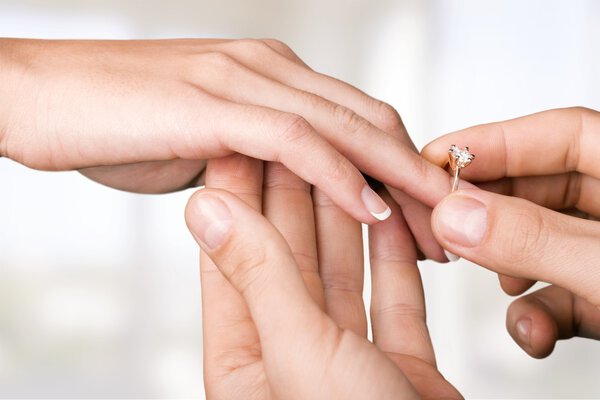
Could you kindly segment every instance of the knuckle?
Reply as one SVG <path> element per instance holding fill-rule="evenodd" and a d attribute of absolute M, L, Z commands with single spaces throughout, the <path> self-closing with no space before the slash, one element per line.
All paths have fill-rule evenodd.
<path fill-rule="evenodd" d="M 594 115 L 598 112 L 593 110 L 592 109 L 581 106 L 575 106 L 577 107 L 572 107 L 567 110 L 572 113 L 573 117 L 578 118 L 585 117 L 590 115 Z"/>
<path fill-rule="evenodd" d="M 369 122 L 350 109 L 340 105 L 335 105 L 333 109 L 333 113 L 334 119 L 337 123 L 345 131 L 351 133 L 356 133 L 362 130 L 368 126 Z"/>
<path fill-rule="evenodd" d="M 535 266 L 543 257 L 548 244 L 549 238 L 548 231 L 545 226 L 544 218 L 538 210 L 525 210 L 527 211 L 517 213 L 514 217 L 514 225 L 507 231 L 511 232 L 506 251 L 507 261 L 513 264 L 525 264 Z"/>
<path fill-rule="evenodd" d="M 281 54 L 285 54 L 289 55 L 294 53 L 290 47 L 286 44 L 278 39 L 274 39 L 270 38 L 271 39 L 263 39 L 262 42 L 273 49 Z"/>
<path fill-rule="evenodd" d="M 324 291 L 336 290 L 346 292 L 362 294 L 363 289 L 361 281 L 350 271 L 339 271 L 339 268 L 330 268 L 326 265 L 320 265 L 321 271 L 320 273 Z"/>
<path fill-rule="evenodd" d="M 268 163 L 265 167 L 263 187 L 264 190 L 275 191 L 300 191 L 310 193 L 310 185 L 306 182 L 297 176 L 281 163 Z"/>
<path fill-rule="evenodd" d="M 334 113 L 336 108 L 333 104 L 324 98 L 310 92 L 300 91 L 298 94 L 299 100 L 308 106 L 308 108 L 316 110 L 323 110 L 328 111 Z"/>
<path fill-rule="evenodd" d="M 429 162 L 425 158 L 421 157 L 415 157 L 409 160 L 408 165 L 411 171 L 413 176 L 420 181 L 425 182 L 429 182 L 432 178 L 432 174 L 435 170 Z M 402 181 L 395 185 L 395 188 L 401 191 L 409 193 L 415 189 L 410 186 L 410 182 L 406 181 L 407 182 Z"/>
<path fill-rule="evenodd" d="M 392 134 L 392 133 L 396 133 L 404 127 L 403 123 L 400 115 L 396 109 L 387 103 L 379 101 L 376 101 L 377 105 L 376 108 L 377 110 L 376 115 L 378 115 L 380 120 L 381 126 L 385 132 Z"/>
<path fill-rule="evenodd" d="M 396 243 L 388 243 L 390 244 L 381 245 L 371 251 L 371 262 L 383 263 L 395 265 L 409 265 L 414 262 L 415 257 L 415 253 L 404 248 Z"/>
<path fill-rule="evenodd" d="M 229 55 L 225 53 L 214 51 L 216 52 L 210 52 L 199 55 L 201 59 L 202 63 L 201 64 L 205 66 L 208 65 L 216 71 L 220 74 L 217 76 L 229 76 L 233 74 L 239 70 L 240 65 L 234 58 Z"/>
<path fill-rule="evenodd" d="M 282 127 L 279 131 L 279 137 L 287 143 L 300 141 L 310 136 L 314 133 L 313 129 L 309 122 L 301 116 L 293 114 L 283 114 L 280 118 L 280 123 Z"/>
<path fill-rule="evenodd" d="M 273 51 L 277 53 L 281 56 L 289 60 L 302 65 L 306 66 L 302 61 L 298 55 L 286 44 L 278 40 L 274 39 L 264 39 L 263 42 L 269 46 Z"/>
<path fill-rule="evenodd" d="M 242 51 L 246 52 L 250 54 L 257 55 L 271 54 L 275 53 L 275 50 L 267 44 L 264 40 L 252 39 L 243 39 L 236 41 L 237 45 L 243 50 Z"/>
<path fill-rule="evenodd" d="M 316 187 L 312 187 L 312 194 L 313 204 L 314 208 L 338 208 L 337 204 L 333 202 L 331 198 L 321 190 Z"/>
<path fill-rule="evenodd" d="M 273 182 L 285 182 L 288 177 L 291 173 L 285 165 L 281 163 L 269 163 L 264 166 L 264 186 L 266 187 L 273 186 L 277 186 L 271 183 Z"/>
<path fill-rule="evenodd" d="M 292 255 L 296 262 L 299 271 L 305 274 L 312 274 L 317 279 L 321 279 L 316 267 L 318 264 L 318 260 L 316 254 L 312 254 L 308 252 L 298 251 L 292 251 Z"/>
<path fill-rule="evenodd" d="M 326 175 L 328 179 L 332 181 L 339 182 L 344 181 L 351 177 L 353 173 L 353 168 L 349 162 L 342 155 L 338 153 L 333 158 L 330 162 L 330 165 L 326 169 Z"/>
<path fill-rule="evenodd" d="M 227 254 L 237 254 L 238 256 L 233 266 L 229 272 L 229 280 L 237 289 L 242 294 L 244 294 L 259 281 L 264 267 L 268 259 L 267 254 L 266 247 L 258 245 L 250 244 L 242 242 L 228 247 Z"/>
<path fill-rule="evenodd" d="M 372 313 L 376 315 L 383 316 L 391 316 L 396 317 L 416 319 L 423 320 L 425 319 L 425 309 L 416 305 L 402 302 L 391 302 L 393 303 L 382 305 L 384 304 L 380 304 L 374 303 L 372 307 Z"/>

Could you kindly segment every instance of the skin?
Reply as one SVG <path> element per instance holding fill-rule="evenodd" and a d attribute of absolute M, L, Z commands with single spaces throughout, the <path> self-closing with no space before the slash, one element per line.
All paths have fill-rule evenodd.
<path fill-rule="evenodd" d="M 185 216 L 196 239 L 205 227 L 198 216 L 204 195 L 222 202 L 232 215 L 232 230 L 218 247 L 206 247 L 202 270 L 207 390 L 211 398 L 443 398 L 461 398 L 457 391 L 439 374 L 426 326 L 422 289 L 416 263 L 418 249 L 432 259 L 445 260 L 435 238 L 448 250 L 499 273 L 502 286 L 509 294 L 521 294 L 539 279 L 554 284 L 516 300 L 508 310 L 507 328 L 521 347 L 535 358 L 549 355 L 557 340 L 578 336 L 600 339 L 600 272 L 598 265 L 600 167 L 594 150 L 600 143 L 600 115 L 581 108 L 551 111 L 509 121 L 476 127 L 442 137 L 423 149 L 424 160 L 417 155 L 396 110 L 349 85 L 313 71 L 285 44 L 271 40 L 61 41 L 0 39 L 0 155 L 40 170 L 78 170 L 95 181 L 120 189 L 145 193 L 163 193 L 206 183 L 211 189 L 192 197 Z M 373 283 L 373 344 L 366 339 L 367 326 L 362 297 L 362 247 L 359 222 L 377 223 L 361 196 L 366 184 L 361 171 L 387 184 L 382 195 L 393 211 L 393 217 L 370 228 Z M 470 198 L 486 206 L 488 224 L 482 243 L 463 247 L 439 229 L 440 211 L 451 199 Z M 476 163 L 462 175 L 490 192 L 468 189 L 445 198 L 431 214 L 431 210 L 448 192 L 448 176 L 442 169 L 450 143 L 467 143 L 484 163 Z M 239 154 L 270 161 L 264 170 L 261 162 Z"/>
<path fill-rule="evenodd" d="M 507 329 L 516 342 L 531 356 L 541 358 L 551 353 L 557 341 L 576 336 L 600 340 L 600 232 L 600 166 L 597 153 L 600 143 L 600 113 L 583 107 L 547 111 L 507 121 L 477 126 L 443 136 L 426 146 L 422 152 L 423 156 L 439 166 L 445 162 L 446 150 L 451 143 L 468 145 L 478 159 L 461 175 L 486 190 L 462 190 L 444 199 L 435 209 L 432 218 L 432 229 L 440 243 L 448 250 L 500 274 L 501 286 L 510 295 L 522 294 L 538 280 L 551 283 L 550 287 L 535 291 L 515 301 L 507 311 Z M 485 206 L 488 223 L 480 244 L 466 246 L 456 242 L 458 237 L 445 234 L 442 224 L 443 212 L 452 211 L 444 206 L 457 199 L 476 200 Z"/>
<path fill-rule="evenodd" d="M 286 44 L 273 40 L 166 40 L 144 41 L 57 41 L 0 39 L 0 154 L 30 167 L 45 170 L 77 170 L 94 180 L 119 189 L 145 193 L 163 193 L 203 184 L 206 160 L 239 153 L 259 159 L 280 162 L 304 180 L 318 187 L 351 216 L 364 223 L 377 223 L 361 196 L 366 184 L 361 171 L 387 184 L 393 199 L 407 215 L 407 221 L 420 249 L 427 257 L 440 261 L 445 258 L 428 225 L 432 207 L 448 192 L 447 174 L 418 156 L 398 114 L 393 108 L 345 83 L 311 70 Z"/>
<path fill-rule="evenodd" d="M 397 205 L 389 219 L 369 228 L 373 284 L 371 311 L 373 342 L 367 340 L 367 324 L 362 295 L 363 274 L 361 225 L 338 207 L 320 189 L 313 189 L 281 164 L 267 163 L 262 172 L 259 161 L 236 155 L 209 162 L 206 179 L 207 188 L 192 196 L 186 210 L 186 220 L 190 230 L 202 248 L 201 266 L 204 336 L 204 365 L 206 394 L 209 399 L 243 398 L 248 399 L 333 399 L 461 398 L 460 394 L 439 374 L 425 321 L 425 307 L 414 241 Z M 212 232 L 229 220 L 218 241 L 207 239 L 206 232 Z M 228 211 L 214 213 L 210 205 L 215 202 Z M 388 194 L 383 193 L 385 200 L 391 200 Z"/>

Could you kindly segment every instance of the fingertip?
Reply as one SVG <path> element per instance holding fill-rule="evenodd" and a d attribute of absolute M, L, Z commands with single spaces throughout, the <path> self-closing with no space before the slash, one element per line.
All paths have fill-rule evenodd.
<path fill-rule="evenodd" d="M 363 203 L 365 207 L 372 216 L 378 221 L 383 221 L 389 218 L 392 212 L 390 207 L 387 204 L 369 185 L 365 184 L 361 192 L 361 198 Z"/>
<path fill-rule="evenodd" d="M 433 233 L 440 244 L 447 250 L 454 253 L 457 249 L 477 247 L 483 240 L 487 230 L 487 206 L 475 196 L 471 195 L 477 190 L 466 189 L 454 193 L 446 197 L 433 209 L 431 225 Z"/>
<path fill-rule="evenodd" d="M 434 236 L 437 241 L 443 249 L 443 253 L 448 262 L 455 262 L 459 260 L 463 257 L 462 251 L 478 244 L 473 242 L 480 241 L 485 232 L 487 224 L 486 216 L 480 211 L 483 205 L 475 198 L 468 197 L 471 189 L 464 189 L 450 194 L 443 199 L 433 208 L 431 216 L 431 229 Z M 477 218 L 471 218 L 474 210 Z M 477 219 L 485 221 L 477 223 Z"/>
<path fill-rule="evenodd" d="M 218 247 L 224 242 L 230 231 L 232 226 L 233 220 L 232 214 L 227 202 L 222 199 L 218 191 L 205 189 L 195 192 L 186 205 L 185 216 L 187 225 L 197 242 L 206 250 L 210 251 Z"/>
<path fill-rule="evenodd" d="M 558 336 L 558 326 L 543 304 L 529 301 L 527 298 L 522 298 L 513 302 L 508 309 L 506 326 L 509 333 L 513 339 L 527 354 L 536 359 L 541 359 L 548 356 L 553 352 Z"/>

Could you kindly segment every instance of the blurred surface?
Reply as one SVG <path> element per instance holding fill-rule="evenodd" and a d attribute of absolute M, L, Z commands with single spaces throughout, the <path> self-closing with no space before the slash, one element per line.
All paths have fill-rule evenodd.
<path fill-rule="evenodd" d="M 441 134 L 473 124 L 509 118 L 549 108 L 577 105 L 600 109 L 600 3 L 593 0 L 549 1 L 538 0 L 450 1 L 389 0 L 217 1 L 150 1 L 0 0 L 0 36 L 55 38 L 269 37 L 286 41 L 312 68 L 348 81 L 398 108 L 418 148 Z M 105 188 L 74 173 L 41 173 L 0 158 L 0 397 L 202 397 L 201 317 L 196 248 L 183 222 L 183 206 L 192 191 L 160 196 L 132 195 Z M 504 328 L 505 311 L 511 299 L 501 293 L 495 275 L 462 261 L 451 265 L 423 264 L 430 325 L 442 373 L 469 398 L 587 398 L 600 396 L 600 344 L 579 339 L 560 343 L 552 356 L 544 360 L 531 360 L 513 343 Z"/>

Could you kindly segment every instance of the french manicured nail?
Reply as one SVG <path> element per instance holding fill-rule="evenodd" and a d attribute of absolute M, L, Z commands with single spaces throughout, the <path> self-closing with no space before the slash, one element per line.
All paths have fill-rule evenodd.
<path fill-rule="evenodd" d="M 528 346 L 530 345 L 530 339 L 531 327 L 532 323 L 530 318 L 524 318 L 516 322 L 516 329 L 519 340 L 521 344 Z"/>
<path fill-rule="evenodd" d="M 363 189 L 361 195 L 364 204 L 367 209 L 374 217 L 380 221 L 387 219 L 391 214 L 391 210 L 387 204 L 383 201 L 379 195 L 375 192 L 367 185 Z"/>
<path fill-rule="evenodd" d="M 462 195 L 454 195 L 442 202 L 437 211 L 437 221 L 439 232 L 447 241 L 466 247 L 474 247 L 481 243 L 487 228 L 487 211 L 485 205 L 479 201 Z"/>
<path fill-rule="evenodd" d="M 223 242 L 231 228 L 232 224 L 232 216 L 230 210 L 224 202 L 216 197 L 209 195 L 201 195 L 195 200 L 192 218 L 193 218 L 192 225 L 195 236 L 207 247 L 211 249 L 215 248 Z"/>
<path fill-rule="evenodd" d="M 456 261 L 460 260 L 460 256 L 458 256 L 451 252 L 446 250 L 444 250 L 444 253 L 448 260 L 448 261 L 452 262 L 456 262 Z"/>

